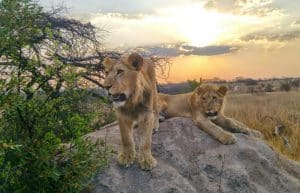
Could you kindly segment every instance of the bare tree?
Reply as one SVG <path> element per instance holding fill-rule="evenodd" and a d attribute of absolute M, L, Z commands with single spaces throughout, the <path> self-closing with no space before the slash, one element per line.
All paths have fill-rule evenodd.
<path fill-rule="evenodd" d="M 28 18 L 28 14 L 23 10 L 27 10 L 21 0 L 16 3 L 14 10 L 10 10 L 11 15 L 0 14 L 0 23 L 7 31 L 0 39 L 1 46 L 0 49 L 0 76 L 6 78 L 15 76 L 18 81 L 26 82 L 26 87 L 22 90 L 28 95 L 32 95 L 32 87 L 35 91 L 39 89 L 51 91 L 58 93 L 65 85 L 67 80 L 65 75 L 71 70 L 76 74 L 77 78 L 70 81 L 75 84 L 84 82 L 88 85 L 94 84 L 98 86 L 102 87 L 101 81 L 104 77 L 102 61 L 107 56 L 115 58 L 120 58 L 120 53 L 112 51 L 104 51 L 101 42 L 103 33 L 107 33 L 105 30 L 97 28 L 90 23 L 84 23 L 78 20 L 68 18 L 63 15 L 64 11 L 64 7 L 58 7 L 46 12 L 35 3 L 25 5 L 35 14 L 34 18 Z M 149 56 L 155 64 L 160 77 L 167 78 L 169 73 L 170 62 L 168 58 L 164 57 Z M 13 26 L 8 23 L 4 23 L 11 17 L 20 17 L 25 22 L 17 21 L 21 23 Z M 7 43 L 9 39 L 16 40 L 13 47 L 11 43 Z M 2 3 L 10 3 L 6 0 Z"/>
<path fill-rule="evenodd" d="M 10 7 L 9 14 L 0 14 L 0 23 L 2 27 L 2 34 L 0 40 L 1 45 L 0 50 L 0 77 L 11 80 L 15 78 L 19 82 L 26 83 L 26 88 L 31 88 L 23 90 L 27 95 L 32 94 L 32 89 L 36 90 L 40 89 L 58 92 L 64 85 L 67 80 L 65 75 L 71 70 L 81 77 L 99 86 L 102 86 L 100 81 L 103 77 L 103 67 L 102 62 L 105 56 L 109 55 L 116 58 L 119 54 L 112 52 L 107 53 L 103 51 L 100 41 L 101 32 L 105 32 L 104 30 L 97 28 L 89 23 L 83 23 L 78 20 L 68 18 L 62 15 L 64 8 L 60 7 L 44 13 L 41 7 L 34 3 L 27 3 L 25 4 L 21 1 L 16 1 Z M 4 0 L 3 5 L 11 3 L 6 0 Z M 11 20 L 15 22 L 15 25 L 10 24 Z"/>

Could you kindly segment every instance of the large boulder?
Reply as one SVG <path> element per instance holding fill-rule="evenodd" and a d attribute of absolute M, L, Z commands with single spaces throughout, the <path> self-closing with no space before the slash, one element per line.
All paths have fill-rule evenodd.
<path fill-rule="evenodd" d="M 300 193 L 300 163 L 285 159 L 276 153 L 264 142 L 260 139 L 242 134 L 235 134 L 237 138 L 237 143 L 232 145 L 223 145 L 195 126 L 191 120 L 186 118 L 172 118 L 160 124 L 160 128 L 158 132 L 153 134 L 152 151 L 154 156 L 158 162 L 157 167 L 150 171 L 144 171 L 140 169 L 137 163 L 128 168 L 124 168 L 118 165 L 116 161 L 116 155 L 112 156 L 109 166 L 95 177 L 94 182 L 94 193 L 206 193 Z M 115 125 L 103 129 L 87 135 L 94 139 L 105 138 L 108 144 L 117 150 L 120 150 L 120 142 L 119 127 Z"/>

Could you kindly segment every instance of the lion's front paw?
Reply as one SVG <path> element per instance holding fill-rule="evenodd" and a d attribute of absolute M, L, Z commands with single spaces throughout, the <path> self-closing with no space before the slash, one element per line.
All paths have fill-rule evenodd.
<path fill-rule="evenodd" d="M 133 151 L 129 151 L 131 152 L 123 152 L 119 153 L 118 158 L 118 163 L 123 166 L 128 167 L 132 164 L 133 164 L 135 157 L 135 152 Z"/>
<path fill-rule="evenodd" d="M 153 132 L 154 133 L 158 132 L 159 128 L 159 119 L 157 119 L 154 121 L 154 125 Z"/>
<path fill-rule="evenodd" d="M 139 161 L 139 162 L 141 169 L 146 170 L 152 170 L 155 166 L 156 168 L 157 163 L 156 159 L 151 155 L 142 155 L 144 156 L 140 156 Z"/>
<path fill-rule="evenodd" d="M 248 135 L 250 134 L 250 129 L 246 127 L 238 126 L 231 126 L 229 130 L 235 133 L 242 133 Z"/>
<path fill-rule="evenodd" d="M 160 114 L 159 117 L 159 122 L 162 122 L 166 119 L 165 116 L 164 116 Z"/>
<path fill-rule="evenodd" d="M 250 135 L 250 133 L 251 133 L 249 128 L 245 128 L 241 130 L 241 133 L 248 135 Z"/>
<path fill-rule="evenodd" d="M 227 145 L 236 143 L 237 139 L 236 138 L 233 134 L 228 133 L 227 135 L 227 133 L 223 135 L 219 140 L 222 144 Z"/>

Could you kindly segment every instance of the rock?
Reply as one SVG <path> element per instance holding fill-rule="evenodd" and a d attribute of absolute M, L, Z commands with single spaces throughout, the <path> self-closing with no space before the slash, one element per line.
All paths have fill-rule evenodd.
<path fill-rule="evenodd" d="M 235 134 L 237 138 L 237 143 L 232 145 L 223 145 L 192 124 L 191 119 L 183 118 L 173 118 L 161 123 L 159 131 L 153 135 L 152 149 L 154 157 L 158 160 L 157 167 L 151 171 L 144 171 L 140 169 L 137 163 L 128 168 L 124 168 L 118 165 L 116 161 L 116 155 L 113 156 L 109 166 L 95 177 L 93 193 L 205 193 L 284 193 L 300 193 L 300 163 L 285 159 L 276 153 L 265 143 L 260 139 L 242 134 Z M 120 139 L 118 126 L 113 126 L 87 135 L 93 139 L 102 138 L 106 137 L 108 144 L 112 145 L 115 149 L 120 149 Z"/>

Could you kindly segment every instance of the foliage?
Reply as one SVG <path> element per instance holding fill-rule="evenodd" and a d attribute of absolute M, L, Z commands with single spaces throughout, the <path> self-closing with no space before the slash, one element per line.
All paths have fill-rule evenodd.
<path fill-rule="evenodd" d="M 236 83 L 243 83 L 247 86 L 253 86 L 257 85 L 259 81 L 254 79 L 249 78 L 237 77 L 235 80 Z"/>
<path fill-rule="evenodd" d="M 95 27 L 89 23 L 85 24 L 79 21 L 62 17 L 61 14 L 63 8 L 60 7 L 44 13 L 43 9 L 32 0 L 2 0 L 0 6 L 0 63 L 2 76 L 12 76 L 18 82 L 27 84 L 28 88 L 35 89 L 52 90 L 57 91 L 63 87 L 66 80 L 62 77 L 75 78 L 66 76 L 72 69 L 75 73 L 74 67 L 80 68 L 80 70 L 76 70 L 77 76 L 85 78 L 91 82 L 101 86 L 98 80 L 103 77 L 101 72 L 103 69 L 102 61 L 105 55 L 99 51 L 101 47 Z M 24 90 L 25 94 L 30 94 L 30 90 Z M 73 83 L 77 82 L 73 78 Z M 17 74 L 15 70 L 19 70 Z"/>
<path fill-rule="evenodd" d="M 201 85 L 203 82 L 202 78 L 200 78 L 198 82 L 196 79 L 192 80 L 188 80 L 189 88 L 190 86 L 190 91 L 194 91 L 197 87 Z"/>
<path fill-rule="evenodd" d="M 300 88 L 300 80 L 293 80 L 291 83 L 292 87 L 298 88 L 299 86 Z"/>
<path fill-rule="evenodd" d="M 280 88 L 281 91 L 284 91 L 289 92 L 292 88 L 291 83 L 292 82 L 289 81 L 281 83 Z"/>
<path fill-rule="evenodd" d="M 49 99 L 44 95 L 36 95 L 29 100 L 13 95 L 11 96 L 13 101 L 4 112 L 1 119 L 1 135 L 0 139 L 2 148 L 1 151 L 1 170 L 4 170 L 0 179 L 0 187 L 5 192 L 13 192 L 17 191 L 24 192 L 75 192 L 81 190 L 95 171 L 106 164 L 108 150 L 105 146 L 89 142 L 82 139 L 81 136 L 91 130 L 89 124 L 93 114 L 82 114 L 76 106 L 79 100 L 86 95 L 81 95 L 73 91 L 69 91 L 54 99 Z M 71 148 L 63 148 L 62 143 L 68 143 Z"/>
<path fill-rule="evenodd" d="M 0 5 L 0 63 L 1 69 L 0 94 L 0 192 L 17 192 L 21 193 L 38 192 L 80 192 L 89 181 L 93 174 L 99 169 L 107 164 L 108 149 L 103 142 L 94 143 L 81 137 L 86 133 L 92 130 L 91 121 L 95 116 L 94 112 L 86 112 L 79 108 L 81 103 L 88 95 L 75 88 L 76 82 L 83 74 L 75 68 L 83 61 L 87 62 L 86 56 L 80 55 L 77 63 L 73 57 L 84 53 L 76 52 L 85 46 L 95 49 L 96 44 L 91 43 L 95 40 L 94 28 L 89 24 L 82 24 L 78 21 L 55 17 L 56 12 L 46 13 L 34 0 L 1 0 Z M 74 65 L 71 65 L 70 57 L 74 60 Z"/>
<path fill-rule="evenodd" d="M 267 84 L 265 88 L 265 92 L 273 92 L 273 88 L 274 89 L 272 84 Z"/>

